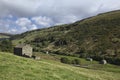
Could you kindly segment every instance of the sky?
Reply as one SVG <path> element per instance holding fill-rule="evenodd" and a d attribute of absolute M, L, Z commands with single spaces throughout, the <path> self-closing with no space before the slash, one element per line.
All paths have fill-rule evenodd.
<path fill-rule="evenodd" d="M 22 33 L 27 31 L 32 30 L 43 28 L 46 28 L 51 26 L 65 24 L 72 23 L 78 20 L 81 20 L 88 17 L 94 16 L 98 14 L 110 11 L 116 10 L 120 10 L 120 0 L 0 0 L 0 33 L 8 33 L 15 34 Z"/>

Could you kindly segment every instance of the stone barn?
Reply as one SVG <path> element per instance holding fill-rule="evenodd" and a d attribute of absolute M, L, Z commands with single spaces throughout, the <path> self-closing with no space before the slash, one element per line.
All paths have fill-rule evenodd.
<path fill-rule="evenodd" d="M 103 59 L 100 63 L 103 64 L 107 64 L 107 61 Z"/>
<path fill-rule="evenodd" d="M 30 45 L 26 45 L 22 44 L 20 45 L 16 45 L 18 46 L 14 47 L 14 54 L 17 55 L 27 57 L 32 57 L 33 49 Z"/>
<path fill-rule="evenodd" d="M 92 62 L 94 60 L 92 58 L 88 58 L 85 60 L 90 61 Z"/>

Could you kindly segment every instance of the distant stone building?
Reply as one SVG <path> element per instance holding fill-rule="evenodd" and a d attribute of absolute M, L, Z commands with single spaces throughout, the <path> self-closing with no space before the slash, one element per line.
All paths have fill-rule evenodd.
<path fill-rule="evenodd" d="M 103 64 L 107 64 L 107 61 L 103 59 L 100 63 Z"/>
<path fill-rule="evenodd" d="M 17 55 L 27 57 L 32 57 L 33 49 L 30 45 L 21 44 L 14 47 L 14 54 Z"/>
<path fill-rule="evenodd" d="M 36 60 L 40 60 L 40 56 L 35 56 L 34 59 Z"/>
<path fill-rule="evenodd" d="M 49 54 L 48 50 L 47 52 L 46 50 L 46 54 Z"/>
<path fill-rule="evenodd" d="M 88 58 L 85 60 L 90 61 L 92 62 L 94 60 L 92 58 Z"/>

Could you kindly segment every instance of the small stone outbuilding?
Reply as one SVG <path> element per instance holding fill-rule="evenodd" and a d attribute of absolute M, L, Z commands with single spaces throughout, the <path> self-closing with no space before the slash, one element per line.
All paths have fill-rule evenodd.
<path fill-rule="evenodd" d="M 40 57 L 39 56 L 35 56 L 34 60 L 35 59 L 36 60 L 40 60 Z"/>
<path fill-rule="evenodd" d="M 99 63 L 103 64 L 107 64 L 107 61 L 105 60 L 103 60 Z"/>
<path fill-rule="evenodd" d="M 36 60 L 40 60 L 41 59 L 40 56 L 34 55 L 31 57 Z"/>
<path fill-rule="evenodd" d="M 33 49 L 30 45 L 21 44 L 14 47 L 14 54 L 17 55 L 27 57 L 32 57 Z"/>
<path fill-rule="evenodd" d="M 85 60 L 90 61 L 92 62 L 94 60 L 92 58 L 88 58 Z"/>

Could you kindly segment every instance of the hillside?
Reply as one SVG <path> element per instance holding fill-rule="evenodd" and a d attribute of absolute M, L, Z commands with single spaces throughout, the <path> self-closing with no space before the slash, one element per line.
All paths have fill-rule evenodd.
<path fill-rule="evenodd" d="M 0 33 L 0 39 L 9 38 L 11 37 L 11 34 L 4 33 Z"/>
<path fill-rule="evenodd" d="M 75 67 L 68 65 L 63 64 L 55 61 L 46 60 L 42 59 L 39 61 L 38 61 L 31 59 L 24 58 L 17 56 L 16 56 L 12 54 L 0 52 L 0 63 L 1 61 L 0 70 L 0 80 L 119 80 L 119 77 L 120 73 L 115 72 L 111 72 L 99 70 L 86 69 L 84 68 Z M 115 69 L 117 69 L 116 67 Z"/>
<path fill-rule="evenodd" d="M 31 44 L 34 48 L 34 51 L 41 52 L 41 51 L 43 52 L 48 51 L 57 54 L 72 55 L 76 54 L 80 54 L 80 57 L 94 57 L 96 56 L 102 58 L 106 57 L 113 58 L 115 59 L 116 57 L 119 58 L 120 56 L 120 11 L 115 11 L 111 12 L 100 14 L 96 16 L 79 21 L 75 22 L 75 23 L 63 25 L 51 27 L 49 28 L 36 30 L 27 32 L 19 35 L 15 35 L 15 36 L 11 38 L 14 45 L 16 45 L 22 43 L 27 43 Z M 114 63 L 113 61 L 112 63 Z"/>

